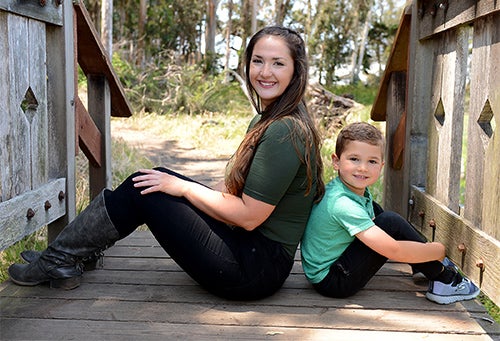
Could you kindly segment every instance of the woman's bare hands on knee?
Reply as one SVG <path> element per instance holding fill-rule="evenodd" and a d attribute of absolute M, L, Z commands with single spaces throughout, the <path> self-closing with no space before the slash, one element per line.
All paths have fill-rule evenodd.
<path fill-rule="evenodd" d="M 170 174 L 156 170 L 152 169 L 142 169 L 138 172 L 144 173 L 131 179 L 135 182 L 134 187 L 139 188 L 146 188 L 140 192 L 142 194 L 147 194 L 155 192 L 163 192 L 170 195 L 179 197 L 183 196 L 187 188 L 188 182 Z"/>

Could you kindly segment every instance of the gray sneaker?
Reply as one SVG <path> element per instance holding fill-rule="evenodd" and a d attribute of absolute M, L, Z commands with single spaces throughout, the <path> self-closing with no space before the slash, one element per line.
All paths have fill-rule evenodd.
<path fill-rule="evenodd" d="M 459 269 L 458 268 L 448 257 L 445 257 L 442 262 L 445 267 L 451 267 L 453 268 L 458 272 Z"/>
<path fill-rule="evenodd" d="M 451 283 L 447 284 L 437 281 L 429 281 L 429 288 L 426 294 L 426 298 L 439 304 L 450 304 L 459 301 L 474 299 L 480 292 L 480 290 L 473 282 L 457 273 Z"/>

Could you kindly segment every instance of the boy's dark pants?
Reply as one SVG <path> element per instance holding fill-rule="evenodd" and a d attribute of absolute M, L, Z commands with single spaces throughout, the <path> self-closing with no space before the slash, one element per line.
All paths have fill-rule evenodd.
<path fill-rule="evenodd" d="M 321 294 L 329 297 L 342 298 L 350 296 L 362 289 L 366 284 L 385 263 L 387 258 L 377 253 L 362 243 L 359 239 L 355 239 L 338 259 L 331 266 L 328 275 L 320 282 L 312 285 Z M 376 217 L 374 223 L 396 240 L 407 240 L 412 241 L 425 242 L 422 236 L 416 232 L 410 224 L 402 217 L 396 213 L 388 211 L 383 211 L 381 207 L 374 202 L 374 209 Z M 414 271 L 421 272 L 431 281 L 435 278 L 443 271 L 443 265 L 438 260 L 424 263 L 411 264 Z"/>

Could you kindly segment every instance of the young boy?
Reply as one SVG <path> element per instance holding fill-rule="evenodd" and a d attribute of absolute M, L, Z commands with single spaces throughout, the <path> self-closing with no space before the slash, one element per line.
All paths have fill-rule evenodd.
<path fill-rule="evenodd" d="M 363 288 L 388 259 L 411 264 L 413 270 L 424 274 L 430 282 L 426 297 L 430 300 L 440 304 L 447 304 L 476 297 L 480 290 L 468 279 L 462 276 L 447 258 L 444 266 L 441 261 L 445 256 L 445 247 L 438 242 L 427 243 L 404 218 L 393 212 L 385 211 L 374 201 L 367 187 L 377 182 L 384 164 L 384 139 L 380 131 L 370 124 L 361 122 L 348 125 L 342 129 L 337 138 L 335 152 L 332 156 L 334 168 L 339 175 L 326 186 L 326 192 L 321 202 L 313 207 L 301 245 L 302 262 L 304 271 L 308 279 L 319 293 L 325 296 L 339 298 L 351 296 Z"/>

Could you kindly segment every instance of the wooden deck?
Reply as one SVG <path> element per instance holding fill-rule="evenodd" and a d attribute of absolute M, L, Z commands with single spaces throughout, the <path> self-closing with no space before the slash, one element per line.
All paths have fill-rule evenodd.
<path fill-rule="evenodd" d="M 314 292 L 304 277 L 298 257 L 292 273 L 281 290 L 270 298 L 252 302 L 237 302 L 224 300 L 207 293 L 183 272 L 167 255 L 148 231 L 138 231 L 106 251 L 103 268 L 85 273 L 81 287 L 70 291 L 51 289 L 46 286 L 30 287 L 16 286 L 8 281 L 0 285 L 0 340 L 169 340 L 173 339 L 194 340 L 233 340 L 237 339 L 258 340 L 389 340 L 500 340 L 499 324 L 489 322 L 490 318 L 478 302 L 472 301 L 445 306 L 434 304 L 424 298 L 426 283 L 412 279 L 407 264 L 387 263 L 366 288 L 352 298 L 342 300 L 325 298 Z"/>

